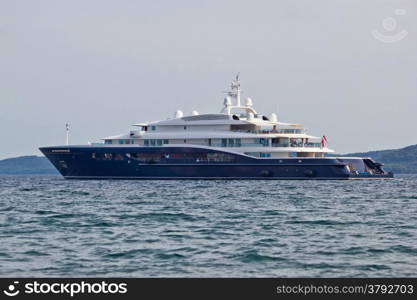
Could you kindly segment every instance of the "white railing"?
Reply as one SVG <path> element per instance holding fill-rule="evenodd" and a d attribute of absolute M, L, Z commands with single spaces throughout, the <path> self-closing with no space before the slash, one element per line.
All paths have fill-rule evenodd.
<path fill-rule="evenodd" d="M 264 134 L 278 134 L 301 134 L 305 133 L 305 129 L 285 129 L 267 130 L 235 130 L 233 129 L 230 131 L 234 132 L 245 133 Z"/>

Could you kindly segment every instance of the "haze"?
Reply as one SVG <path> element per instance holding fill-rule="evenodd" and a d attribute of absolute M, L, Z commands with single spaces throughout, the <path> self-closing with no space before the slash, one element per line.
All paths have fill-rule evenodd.
<path fill-rule="evenodd" d="M 65 123 L 71 123 L 70 144 L 83 144 L 103 137 L 128 131 L 133 123 L 163 119 L 173 116 L 175 110 L 180 109 L 187 114 L 196 109 L 201 113 L 221 111 L 224 94 L 234 76 L 240 71 L 243 97 L 252 97 L 256 110 L 266 114 L 277 111 L 280 121 L 304 123 L 312 135 L 327 135 L 330 147 L 341 153 L 401 147 L 417 143 L 417 30 L 416 1 L 349 0 L 211 1 L 73 1 L 29 1 L 1 0 L 0 8 L 0 158 L 34 154 L 39 155 L 38 146 L 65 144 Z M 379 40 L 370 33 L 374 29 L 389 37 L 399 37 L 399 41 L 388 43 Z M 383 26 L 382 21 L 393 17 Z M 406 36 L 397 35 L 406 30 Z"/>

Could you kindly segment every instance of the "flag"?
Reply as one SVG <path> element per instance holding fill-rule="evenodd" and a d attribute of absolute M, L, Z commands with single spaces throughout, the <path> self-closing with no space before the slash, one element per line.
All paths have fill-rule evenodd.
<path fill-rule="evenodd" d="M 321 145 L 322 149 L 323 147 L 327 146 L 328 142 L 326 137 L 324 134 L 321 140 Z"/>

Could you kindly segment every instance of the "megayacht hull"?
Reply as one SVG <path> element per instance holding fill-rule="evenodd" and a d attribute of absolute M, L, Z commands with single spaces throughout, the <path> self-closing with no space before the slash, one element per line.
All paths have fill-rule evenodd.
<path fill-rule="evenodd" d="M 256 158 L 241 154 L 206 148 L 185 146 L 181 147 L 106 147 L 84 146 L 60 146 L 39 148 L 66 179 L 126 179 L 149 180 L 184 179 L 204 179 L 221 180 L 228 179 L 267 180 L 336 180 L 393 178 L 393 174 L 383 171 L 378 164 L 367 158 L 339 158 L 335 157 L 317 158 L 303 158 L 299 157 L 283 158 Z"/>

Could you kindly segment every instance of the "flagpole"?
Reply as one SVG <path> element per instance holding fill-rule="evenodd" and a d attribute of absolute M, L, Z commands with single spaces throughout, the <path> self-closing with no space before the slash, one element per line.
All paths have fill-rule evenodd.
<path fill-rule="evenodd" d="M 70 124 L 66 123 L 66 144 L 68 147 L 69 143 L 69 125 Z"/>

